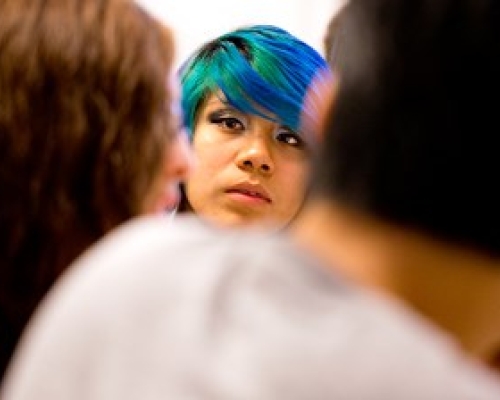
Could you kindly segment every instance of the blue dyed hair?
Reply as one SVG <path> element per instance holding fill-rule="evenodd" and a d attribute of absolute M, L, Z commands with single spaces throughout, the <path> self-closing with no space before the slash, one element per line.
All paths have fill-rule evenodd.
<path fill-rule="evenodd" d="M 313 48 L 281 28 L 268 25 L 255 25 L 238 29 L 223 35 L 205 44 L 192 55 L 183 65 L 180 70 L 183 118 L 184 125 L 191 137 L 199 108 L 210 94 L 221 91 L 230 105 L 243 112 L 257 115 L 274 120 L 298 132 L 306 92 L 314 77 L 321 71 L 329 73 L 330 69 L 325 59 Z"/>

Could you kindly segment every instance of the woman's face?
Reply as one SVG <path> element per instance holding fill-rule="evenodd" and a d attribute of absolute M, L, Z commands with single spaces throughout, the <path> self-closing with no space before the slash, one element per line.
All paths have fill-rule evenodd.
<path fill-rule="evenodd" d="M 222 226 L 248 226 L 255 225 L 265 228 L 282 228 L 294 217 L 303 202 L 310 166 L 308 145 L 301 136 L 288 128 L 253 114 L 242 113 L 221 100 L 221 95 L 211 94 L 200 108 L 194 128 L 193 143 L 196 165 L 186 182 L 186 195 L 195 213 L 214 224 Z"/>

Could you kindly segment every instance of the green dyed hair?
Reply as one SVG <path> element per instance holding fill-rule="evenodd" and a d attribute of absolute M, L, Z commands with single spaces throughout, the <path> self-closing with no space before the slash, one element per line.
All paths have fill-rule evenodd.
<path fill-rule="evenodd" d="M 298 132 L 303 108 L 305 94 L 313 79 L 320 72 L 331 73 L 326 60 L 313 48 L 283 29 L 269 25 L 255 25 L 235 30 L 206 43 L 191 56 L 180 69 L 183 119 L 184 124 L 191 138 L 199 107 L 209 95 L 221 91 L 230 105 L 243 112 L 257 115 L 274 120 Z"/>

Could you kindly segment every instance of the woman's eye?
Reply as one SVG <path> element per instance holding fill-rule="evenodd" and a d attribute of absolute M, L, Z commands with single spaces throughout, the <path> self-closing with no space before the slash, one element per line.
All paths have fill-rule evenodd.
<path fill-rule="evenodd" d="M 277 134 L 276 139 L 279 141 L 291 146 L 297 147 L 301 147 L 304 143 L 302 139 L 298 134 L 291 131 L 282 131 Z"/>
<path fill-rule="evenodd" d="M 210 119 L 210 122 L 214 124 L 218 125 L 225 129 L 232 130 L 243 130 L 244 126 L 241 121 L 236 118 L 232 117 L 215 117 Z"/>

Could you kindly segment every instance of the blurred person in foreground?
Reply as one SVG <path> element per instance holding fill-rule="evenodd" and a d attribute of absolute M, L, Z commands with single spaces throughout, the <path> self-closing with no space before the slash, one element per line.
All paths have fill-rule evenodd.
<path fill-rule="evenodd" d="M 13 363 L 5 391 L 5 400 L 40 399 L 40 393 L 51 399 L 157 398 L 222 399 L 496 399 L 500 398 L 499 376 L 491 365 L 500 344 L 500 274 L 499 195 L 495 186 L 499 170 L 496 141 L 498 118 L 492 96 L 500 91 L 500 46 L 500 4 L 495 1 L 461 1 L 351 0 L 342 14 L 343 50 L 338 53 L 338 79 L 324 125 L 324 144 L 318 158 L 309 198 L 289 233 L 273 236 L 212 231 L 193 220 L 180 220 L 168 227 L 148 217 L 134 222 L 102 241 L 78 261 L 46 300 L 27 333 Z"/>
<path fill-rule="evenodd" d="M 178 182 L 183 179 L 189 168 L 187 146 L 177 132 L 180 122 L 171 105 L 175 104 L 173 78 L 170 70 L 174 53 L 172 34 L 132 1 L 112 0 L 0 0 L 0 222 L 0 379 L 27 320 L 41 298 L 67 266 L 87 247 L 116 226 L 137 215 L 158 213 L 175 201 Z"/>

